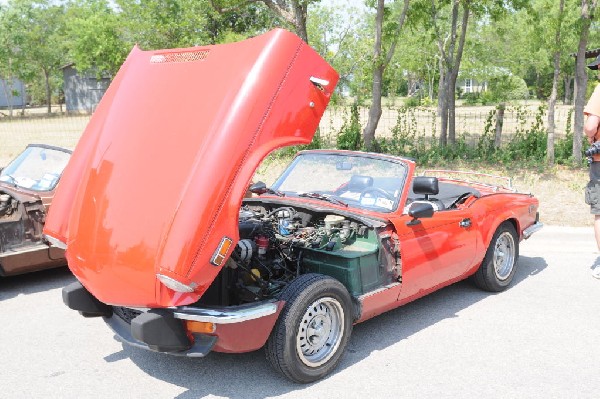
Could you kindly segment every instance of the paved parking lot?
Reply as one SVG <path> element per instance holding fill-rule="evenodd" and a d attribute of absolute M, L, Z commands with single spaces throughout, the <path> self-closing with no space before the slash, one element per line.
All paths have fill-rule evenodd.
<path fill-rule="evenodd" d="M 239 355 L 211 354 L 203 359 L 188 359 L 162 355 L 124 346 L 113 339 L 113 335 L 100 319 L 84 319 L 62 305 L 60 289 L 74 279 L 65 268 L 0 280 L 0 398 L 201 398 L 205 397 L 252 398 L 282 397 L 293 398 L 504 398 L 600 398 L 600 281 L 590 277 L 591 266 L 600 260 L 594 246 L 592 229 L 547 227 L 521 245 L 520 267 L 512 287 L 502 294 L 483 293 L 466 282 L 461 282 L 355 327 L 346 355 L 337 371 L 324 380 L 308 385 L 292 384 L 271 370 L 262 351 Z"/>

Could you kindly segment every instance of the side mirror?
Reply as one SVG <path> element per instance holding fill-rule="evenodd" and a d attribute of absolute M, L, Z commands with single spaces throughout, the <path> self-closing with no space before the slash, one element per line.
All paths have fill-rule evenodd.
<path fill-rule="evenodd" d="M 262 180 L 251 185 L 248 189 L 251 192 L 255 194 L 260 195 L 265 193 L 268 192 L 267 186 Z"/>
<path fill-rule="evenodd" d="M 406 224 L 410 226 L 415 225 L 421 223 L 420 218 L 429 218 L 433 216 L 434 212 L 434 208 L 432 204 L 425 202 L 415 202 L 409 206 L 408 215 L 414 218 Z"/>

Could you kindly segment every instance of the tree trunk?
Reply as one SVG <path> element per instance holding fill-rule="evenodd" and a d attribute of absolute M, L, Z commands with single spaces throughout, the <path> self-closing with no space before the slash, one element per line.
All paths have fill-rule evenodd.
<path fill-rule="evenodd" d="M 381 59 L 382 43 L 382 33 L 384 14 L 384 0 L 377 0 L 377 8 L 375 22 L 375 28 L 376 32 L 373 53 L 374 61 L 376 64 L 373 69 L 372 88 L 372 100 L 369 112 L 369 118 L 366 126 L 363 132 L 363 138 L 365 146 L 368 152 L 372 149 L 375 133 L 381 113 L 382 80 L 384 67 Z"/>
<path fill-rule="evenodd" d="M 469 6 L 469 0 L 453 0 L 452 3 L 450 37 L 447 50 L 437 23 L 438 17 L 434 2 L 432 2 L 432 17 L 438 43 L 442 68 L 441 69 L 444 73 L 442 89 L 439 96 L 440 104 L 438 104 L 438 108 L 441 120 L 440 127 L 440 135 L 439 142 L 442 147 L 449 143 L 454 144 L 455 140 L 455 93 L 456 81 L 459 69 L 465 42 L 468 19 L 470 11 Z M 457 42 L 457 33 L 459 10 L 462 1 L 463 5 L 463 11 L 461 31 L 458 41 L 458 48 L 456 48 Z"/>
<path fill-rule="evenodd" d="M 574 102 L 575 102 L 574 131 L 572 152 L 574 163 L 577 165 L 581 164 L 582 158 L 582 141 L 584 117 L 583 110 L 585 103 L 587 81 L 587 77 L 585 61 L 585 54 L 591 21 L 591 17 L 596 7 L 596 0 L 582 0 L 581 23 L 581 28 L 576 62 L 575 77 L 576 92 Z"/>
<path fill-rule="evenodd" d="M 307 3 L 299 0 L 293 0 L 292 5 L 294 16 L 294 24 L 297 35 L 307 43 L 308 43 L 308 36 L 306 23 L 307 17 Z"/>
<path fill-rule="evenodd" d="M 47 113 L 51 115 L 51 92 L 50 79 L 49 72 L 46 68 L 42 68 L 43 71 L 45 82 L 46 99 L 47 105 Z"/>
<path fill-rule="evenodd" d="M 500 103 L 497 107 L 496 119 L 495 126 L 495 134 L 494 146 L 497 150 L 501 147 L 502 135 L 504 116 L 505 108 L 505 103 Z"/>
<path fill-rule="evenodd" d="M 248 0 L 247 3 L 256 2 L 261 1 L 274 13 L 289 24 L 294 26 L 295 32 L 301 39 L 308 43 L 308 38 L 306 24 L 308 2 L 303 0 Z M 211 2 L 216 10 L 221 13 L 229 10 L 238 8 L 239 6 L 233 6 L 229 8 L 216 7 L 214 3 Z"/>
<path fill-rule="evenodd" d="M 442 98 L 442 103 L 440 115 L 440 130 L 439 145 L 443 147 L 447 145 L 448 139 L 447 141 L 448 123 L 448 111 L 449 107 L 448 106 L 449 100 L 445 94 L 443 100 Z M 445 84 L 443 88 L 444 93 L 447 93 L 447 84 Z"/>
<path fill-rule="evenodd" d="M 560 66 L 560 58 L 561 54 L 560 50 L 561 36 L 561 29 L 564 7 L 564 0 L 560 0 L 558 15 L 558 21 L 555 39 L 556 50 L 554 53 L 554 68 L 553 81 L 551 95 L 549 99 L 548 110 L 548 119 L 547 142 L 546 160 L 549 165 L 553 165 L 555 161 L 554 146 L 555 124 L 555 110 L 557 94 L 557 87 L 559 82 Z"/>
<path fill-rule="evenodd" d="M 0 76 L 0 83 L 1 83 L 4 94 L 7 99 L 9 106 L 9 116 L 11 117 L 13 116 L 12 112 L 11 99 L 12 98 L 11 93 L 10 87 L 7 85 L 11 84 L 9 83 L 9 79 L 2 76 Z"/>
<path fill-rule="evenodd" d="M 381 98 L 382 100 L 382 80 L 383 72 L 382 68 L 375 68 L 373 72 L 372 95 L 373 95 L 370 108 L 368 121 L 363 132 L 363 138 L 366 150 L 370 151 L 372 150 L 377 126 L 382 113 Z"/>
<path fill-rule="evenodd" d="M 404 7 L 398 21 L 396 38 L 392 42 L 385 58 L 382 56 L 382 44 L 383 36 L 382 36 L 384 16 L 384 0 L 377 0 L 377 8 L 375 26 L 376 31 L 373 56 L 374 60 L 372 87 L 372 101 L 369 113 L 369 118 L 366 126 L 363 132 L 363 139 L 365 146 L 368 151 L 372 150 L 374 142 L 376 129 L 382 113 L 381 107 L 383 78 L 384 73 L 392 58 L 397 43 L 397 39 L 403 26 L 408 9 L 409 0 L 404 0 Z"/>
<path fill-rule="evenodd" d="M 555 125 L 555 106 L 556 104 L 558 76 L 559 72 L 558 67 L 560 54 L 555 53 L 555 68 L 553 80 L 553 85 L 550 98 L 548 104 L 548 118 L 547 122 L 548 126 L 547 131 L 547 141 L 546 160 L 549 165 L 553 165 L 555 160 L 554 147 Z"/>
<path fill-rule="evenodd" d="M 470 12 L 469 7 L 469 2 L 465 1 L 463 5 L 463 12 L 461 24 L 461 31 L 459 39 L 459 44 L 455 55 L 453 55 L 452 69 L 450 73 L 450 80 L 448 88 L 448 98 L 449 102 L 448 107 L 449 110 L 448 115 L 449 119 L 448 126 L 448 139 L 450 144 L 454 144 L 456 140 L 455 117 L 456 87 L 457 78 L 460 67 L 464 46 L 469 15 Z"/>
<path fill-rule="evenodd" d="M 566 76 L 563 78 L 564 82 L 564 101 L 563 99 L 564 104 L 569 105 L 572 103 L 571 97 L 572 89 L 573 77 L 571 76 Z"/>
<path fill-rule="evenodd" d="M 441 57 L 440 56 L 439 63 L 439 71 L 440 77 L 439 75 L 438 90 L 438 95 L 437 116 L 441 118 L 443 108 L 443 104 L 445 99 L 444 86 L 445 74 L 444 63 Z"/>

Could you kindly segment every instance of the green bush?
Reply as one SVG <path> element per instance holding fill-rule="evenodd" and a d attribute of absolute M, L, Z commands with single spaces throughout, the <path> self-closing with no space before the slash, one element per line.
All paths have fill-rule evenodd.
<path fill-rule="evenodd" d="M 547 115 L 546 105 L 541 105 L 533 115 L 526 107 L 518 106 L 509 109 L 517 115 L 517 128 L 510 141 L 499 148 L 495 148 L 495 127 L 497 108 L 488 113 L 483 133 L 470 135 L 464 134 L 456 138 L 455 142 L 444 146 L 440 145 L 438 138 L 425 135 L 423 127 L 418 125 L 415 107 L 405 107 L 399 109 L 395 126 L 391 129 L 391 137 L 376 138 L 372 151 L 411 158 L 422 166 L 435 166 L 466 161 L 472 161 L 493 164 L 546 167 L 547 133 L 544 123 Z M 337 149 L 362 149 L 361 127 L 358 118 L 358 109 L 355 104 L 351 110 L 350 121 L 345 122 L 337 138 Z M 565 136 L 555 141 L 555 163 L 560 164 L 572 164 L 573 133 L 570 129 L 573 111 L 569 111 L 567 123 L 568 129 Z M 431 126 L 429 130 L 436 131 L 435 126 Z M 535 121 L 530 125 L 532 115 Z"/>
<path fill-rule="evenodd" d="M 529 91 L 526 83 L 522 78 L 511 75 L 507 75 L 496 78 L 490 80 L 489 89 L 491 96 L 492 102 L 497 102 L 515 100 L 524 100 L 529 98 Z"/>
<path fill-rule="evenodd" d="M 362 129 L 359 118 L 358 104 L 355 101 L 350 108 L 350 121 L 346 120 L 337 135 L 336 142 L 336 146 L 338 149 L 349 150 L 359 150 L 363 147 L 362 138 Z"/>
<path fill-rule="evenodd" d="M 407 97 L 403 102 L 404 107 L 417 107 L 421 105 L 421 100 L 419 96 L 409 96 L 411 97 Z"/>
<path fill-rule="evenodd" d="M 472 93 L 465 93 L 462 97 L 463 100 L 465 105 L 475 105 L 479 103 L 480 101 L 480 93 L 474 92 L 470 92 Z"/>

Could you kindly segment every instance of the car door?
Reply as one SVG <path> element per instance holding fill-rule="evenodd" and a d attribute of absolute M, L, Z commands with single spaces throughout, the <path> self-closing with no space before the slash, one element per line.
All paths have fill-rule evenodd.
<path fill-rule="evenodd" d="M 409 215 L 403 215 L 394 223 L 399 236 L 402 265 L 402 289 L 399 297 L 406 298 L 416 295 L 423 291 L 429 291 L 454 279 L 466 273 L 471 266 L 476 253 L 477 232 L 472 222 L 472 216 L 469 209 L 455 209 L 449 210 L 436 211 L 431 218 L 418 219 L 418 224 L 409 224 L 412 219 Z"/>

